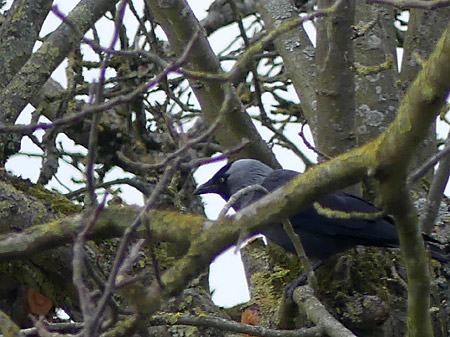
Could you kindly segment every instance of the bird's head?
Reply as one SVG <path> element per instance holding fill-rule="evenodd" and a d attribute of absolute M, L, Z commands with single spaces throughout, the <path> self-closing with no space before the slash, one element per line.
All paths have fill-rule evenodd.
<path fill-rule="evenodd" d="M 209 193 L 219 194 L 222 198 L 228 201 L 231 196 L 238 191 L 248 186 L 256 184 L 261 184 L 264 179 L 269 173 L 273 171 L 270 167 L 257 160 L 251 159 L 241 159 L 236 161 L 229 163 L 223 167 L 209 180 L 205 183 L 199 186 L 193 193 L 197 195 Z M 236 206 L 244 206 L 243 200 Z"/>

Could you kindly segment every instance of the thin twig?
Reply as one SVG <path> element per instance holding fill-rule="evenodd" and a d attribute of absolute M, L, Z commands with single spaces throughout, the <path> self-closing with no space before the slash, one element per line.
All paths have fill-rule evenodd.
<path fill-rule="evenodd" d="M 307 147 L 309 149 L 316 153 L 318 156 L 327 160 L 331 159 L 331 157 L 324 153 L 318 150 L 307 140 L 305 135 L 304 132 L 304 127 L 305 127 L 307 123 L 302 123 L 301 129 L 299 133 L 299 135 L 302 139 L 304 143 Z"/>
<path fill-rule="evenodd" d="M 77 123 L 83 120 L 90 115 L 102 112 L 113 108 L 117 106 L 131 102 L 139 95 L 148 91 L 155 86 L 169 73 L 174 71 L 184 64 L 190 55 L 190 53 L 200 33 L 196 32 L 191 40 L 187 43 L 186 47 L 180 57 L 170 63 L 157 75 L 151 81 L 141 84 L 136 89 L 125 95 L 119 96 L 101 104 L 91 106 L 87 105 L 83 107 L 82 111 L 57 119 L 50 123 L 35 123 L 27 125 L 6 125 L 0 124 L 0 132 L 16 133 L 21 134 L 28 134 L 40 129 L 44 130 L 61 126 L 64 126 Z"/>
<path fill-rule="evenodd" d="M 163 289 L 165 288 L 161 278 L 161 274 L 158 260 L 155 253 L 155 249 L 154 242 L 152 242 L 151 237 L 151 233 L 149 224 L 149 220 L 147 214 L 143 214 L 143 220 L 142 220 L 146 229 L 146 231 L 147 239 L 149 243 L 149 247 L 150 255 L 154 272 L 155 274 L 155 278 L 160 288 Z"/>
<path fill-rule="evenodd" d="M 297 256 L 299 259 L 306 275 L 308 284 L 315 290 L 318 290 L 317 284 L 317 280 L 315 275 L 314 270 L 307 256 L 300 239 L 298 235 L 294 230 L 294 229 L 288 217 L 282 219 L 283 228 L 289 237 L 295 249 Z"/>
<path fill-rule="evenodd" d="M 225 331 L 255 336 L 268 337 L 313 337 L 320 336 L 322 331 L 321 327 L 302 328 L 294 330 L 287 330 L 271 329 L 260 326 L 254 326 L 247 324 L 237 322 L 218 317 L 188 315 L 168 314 L 153 316 L 149 321 L 150 326 L 177 326 L 181 325 L 214 328 Z M 48 331 L 61 332 L 72 332 L 77 331 L 83 328 L 84 324 L 79 322 L 61 323 L 51 323 L 43 321 Z M 22 334 L 26 336 L 35 335 L 39 331 L 35 328 L 29 328 L 20 330 Z"/>
<path fill-rule="evenodd" d="M 380 211 L 372 213 L 355 211 L 351 212 L 344 211 L 333 209 L 322 205 L 317 201 L 313 203 L 314 210 L 315 209 L 319 215 L 324 216 L 328 218 L 341 219 L 355 219 L 374 220 L 382 218 L 386 215 L 384 211 Z"/>
<path fill-rule="evenodd" d="M 439 152 L 431 157 L 421 166 L 413 173 L 408 177 L 408 182 L 409 184 L 413 184 L 415 183 L 421 178 L 440 161 L 443 157 L 448 155 L 450 152 L 450 144 L 446 142 L 444 148 Z"/>
<path fill-rule="evenodd" d="M 441 203 L 445 188 L 449 179 L 450 171 L 450 156 L 442 157 L 435 173 L 429 190 L 426 202 L 420 216 L 421 230 L 427 234 L 430 234 L 435 223 L 438 215 Z M 445 143 L 445 148 L 450 148 L 450 130 Z M 443 151 L 439 152 L 442 153 Z"/>
<path fill-rule="evenodd" d="M 119 160 L 125 163 L 129 166 L 136 170 L 141 171 L 146 171 L 159 169 L 166 166 L 168 162 L 174 159 L 187 152 L 187 150 L 191 148 L 199 143 L 203 141 L 214 133 L 221 122 L 228 108 L 231 97 L 229 85 L 228 87 L 227 85 L 225 98 L 222 104 L 222 106 L 214 122 L 210 124 L 207 130 L 197 137 L 190 140 L 179 149 L 169 154 L 159 163 L 155 164 L 139 163 L 133 162 L 127 159 L 123 154 L 119 152 L 117 153 Z M 242 140 L 248 144 L 248 140 Z"/>
<path fill-rule="evenodd" d="M 178 168 L 179 161 L 175 160 L 172 164 L 166 167 L 164 174 L 158 182 L 141 213 L 137 216 L 135 220 L 125 232 L 121 240 L 107 281 L 102 296 L 97 303 L 98 303 L 92 316 L 92 320 L 88 332 L 92 333 L 96 331 L 100 322 L 100 319 L 108 303 L 116 288 L 116 279 L 125 255 L 126 250 L 133 234 L 142 223 L 145 214 L 153 208 L 163 190 L 168 184 Z M 86 325 L 84 331 L 86 333 Z"/>
<path fill-rule="evenodd" d="M 282 221 L 283 227 L 293 244 L 298 257 L 307 276 L 308 283 L 315 289 L 317 289 L 317 281 L 315 276 L 313 267 L 312 267 L 308 258 L 307 257 L 302 244 L 299 237 L 295 232 L 289 219 L 290 218 L 283 218 Z M 225 216 L 229 209 L 243 196 L 249 193 L 258 191 L 266 194 L 270 193 L 266 188 L 258 184 L 254 184 L 246 187 L 238 191 L 232 195 L 228 201 L 224 206 L 219 214 L 218 219 L 220 219 Z M 239 250 L 242 243 L 247 233 L 241 234 L 236 245 L 235 253 Z M 250 195 L 248 202 L 241 206 L 246 206 L 254 200 Z"/>
<path fill-rule="evenodd" d="M 236 62 L 229 74 L 231 82 L 235 82 L 233 80 L 236 76 L 240 76 L 240 74 L 246 67 L 249 58 L 258 53 L 280 36 L 284 33 L 296 28 L 297 27 L 308 21 L 310 21 L 316 18 L 325 16 L 336 11 L 340 7 L 344 0 L 337 0 L 334 4 L 327 8 L 318 10 L 312 13 L 306 15 L 302 17 L 297 17 L 291 20 L 287 21 L 275 29 L 273 29 L 251 46 L 243 53 L 238 62 Z"/>
<path fill-rule="evenodd" d="M 89 136 L 86 170 L 86 204 L 89 206 L 95 205 L 97 201 L 95 190 L 95 181 L 94 168 L 96 157 L 98 138 L 98 125 L 100 121 L 100 114 L 94 114 L 92 118 Z M 96 85 L 95 100 L 93 104 L 98 105 L 103 102 L 103 92 L 106 75 L 106 71 L 111 57 L 111 53 L 106 53 L 101 65 L 98 81 Z M 120 28 L 124 17 L 127 1 L 123 0 L 119 3 L 117 14 L 115 20 L 114 30 L 109 49 L 114 49 L 119 37 Z"/>
<path fill-rule="evenodd" d="M 93 213 L 92 218 L 85 228 L 76 238 L 73 249 L 73 281 L 74 285 L 77 290 L 79 298 L 81 310 L 85 319 L 85 323 L 88 322 L 93 312 L 94 306 L 92 299 L 92 294 L 88 287 L 85 284 L 83 276 L 84 264 L 84 245 L 87 239 L 87 236 L 96 222 L 106 203 L 106 195 L 105 195 L 102 203 L 98 205 Z"/>
<path fill-rule="evenodd" d="M 218 219 L 220 219 L 226 215 L 230 208 L 234 206 L 239 199 L 244 195 L 251 192 L 258 191 L 262 192 L 265 194 L 269 194 L 268 190 L 262 186 L 258 184 L 254 184 L 241 189 L 232 195 L 222 209 L 218 216 Z M 252 202 L 252 198 L 247 201 Z M 246 204 L 242 206 L 247 206 Z"/>
<path fill-rule="evenodd" d="M 142 181 L 137 178 L 121 178 L 110 181 L 98 183 L 95 185 L 95 189 L 103 188 L 107 188 L 116 185 L 120 185 L 125 184 L 133 187 L 140 191 L 143 195 L 148 196 L 150 193 L 152 185 L 146 182 Z M 86 186 L 77 190 L 69 192 L 63 195 L 67 198 L 71 199 L 75 198 L 80 195 L 86 191 Z M 70 190 L 67 186 L 66 188 Z"/>

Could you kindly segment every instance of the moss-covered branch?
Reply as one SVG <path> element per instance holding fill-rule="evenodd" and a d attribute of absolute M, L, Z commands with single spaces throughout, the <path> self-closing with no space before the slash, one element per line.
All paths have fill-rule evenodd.
<path fill-rule="evenodd" d="M 11 233 L 0 235 L 0 261 L 28 256 L 44 250 L 71 243 L 84 226 L 79 215 L 68 217 L 40 225 L 33 226 L 19 233 Z M 161 211 L 155 210 L 148 213 L 148 217 L 150 222 L 151 236 L 155 241 L 166 241 L 176 243 L 180 253 L 185 252 L 190 243 L 199 233 L 205 220 L 203 217 L 190 214 L 182 214 L 172 211 Z M 139 209 L 132 207 L 111 207 L 103 211 L 88 237 L 93 239 L 120 237 L 130 225 L 139 213 Z M 137 236 L 143 236 L 145 229 L 142 225 L 137 232 Z"/>

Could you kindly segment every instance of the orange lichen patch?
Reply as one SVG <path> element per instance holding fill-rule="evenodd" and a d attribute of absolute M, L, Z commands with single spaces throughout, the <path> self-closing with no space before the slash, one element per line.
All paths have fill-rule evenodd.
<path fill-rule="evenodd" d="M 28 288 L 27 293 L 27 299 L 28 303 L 29 311 L 31 314 L 40 315 L 45 315 L 50 311 L 53 306 L 53 303 L 51 299 L 43 295 L 32 288 Z"/>
<path fill-rule="evenodd" d="M 259 325 L 259 321 L 258 314 L 257 310 L 254 310 L 250 308 L 248 308 L 244 310 L 244 311 L 241 315 L 241 322 L 247 324 L 255 326 Z M 253 335 L 243 334 L 244 337 L 254 337 Z"/>

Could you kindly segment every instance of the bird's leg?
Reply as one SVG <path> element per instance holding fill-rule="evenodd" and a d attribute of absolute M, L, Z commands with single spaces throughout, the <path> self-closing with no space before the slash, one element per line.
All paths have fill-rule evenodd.
<path fill-rule="evenodd" d="M 297 287 L 305 285 L 307 282 L 307 273 L 303 273 L 297 277 L 286 286 L 285 291 L 285 298 L 288 299 L 292 301 L 293 299 L 293 295 L 294 291 Z M 311 266 L 312 271 L 314 271 L 320 266 L 324 263 L 321 260 L 315 263 L 314 263 L 312 267 Z"/>

